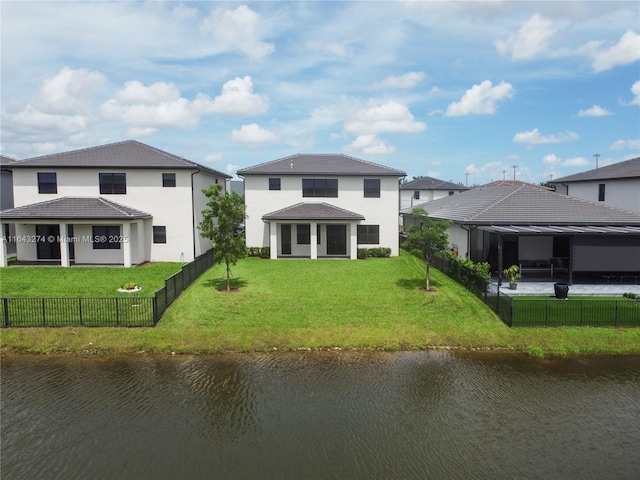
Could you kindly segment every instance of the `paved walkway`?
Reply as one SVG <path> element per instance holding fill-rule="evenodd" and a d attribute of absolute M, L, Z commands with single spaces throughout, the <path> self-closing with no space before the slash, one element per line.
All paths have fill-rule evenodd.
<path fill-rule="evenodd" d="M 628 292 L 640 295 L 640 285 L 636 284 L 574 284 L 569 286 L 569 295 L 599 295 L 616 296 Z M 507 281 L 500 288 L 501 293 L 509 295 L 545 295 L 554 296 L 554 282 L 524 282 L 522 281 L 518 283 L 516 290 L 511 290 Z M 492 284 L 497 285 L 497 281 L 493 280 Z"/>

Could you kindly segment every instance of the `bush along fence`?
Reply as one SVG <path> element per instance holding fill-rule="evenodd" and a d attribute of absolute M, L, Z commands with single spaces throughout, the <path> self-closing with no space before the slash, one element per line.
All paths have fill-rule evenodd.
<path fill-rule="evenodd" d="M 181 270 L 165 280 L 165 286 L 155 292 L 153 297 L 114 297 L 40 298 L 27 297 L 21 298 L 0 298 L 0 317 L 2 321 L 1 327 L 52 327 L 75 326 L 112 327 L 152 327 L 156 325 L 170 304 L 190 285 L 214 264 L 213 250 L 209 250 L 188 264 L 183 265 Z"/>
<path fill-rule="evenodd" d="M 451 256 L 447 257 L 436 257 L 431 264 L 460 283 L 484 301 L 508 327 L 547 327 L 570 326 L 615 327 L 640 327 L 640 299 L 628 294 L 618 299 L 604 298 L 570 298 L 561 300 L 554 297 L 526 298 L 512 297 L 501 292 L 497 285 L 490 283 L 489 264 L 476 264 L 465 259 Z"/>

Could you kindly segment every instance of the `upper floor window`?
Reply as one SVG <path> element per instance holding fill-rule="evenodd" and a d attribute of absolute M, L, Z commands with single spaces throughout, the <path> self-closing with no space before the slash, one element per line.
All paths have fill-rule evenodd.
<path fill-rule="evenodd" d="M 162 173 L 162 179 L 163 187 L 176 187 L 176 174 L 174 173 Z"/>
<path fill-rule="evenodd" d="M 420 192 L 421 191 L 418 190 L 414 191 L 413 196 L 414 199 L 419 200 L 420 198 Z"/>
<path fill-rule="evenodd" d="M 269 178 L 269 190 L 281 190 L 281 179 L 279 178 Z"/>
<path fill-rule="evenodd" d="M 338 197 L 338 179 L 302 179 L 303 197 Z"/>
<path fill-rule="evenodd" d="M 357 225 L 357 244 L 379 244 L 379 225 Z"/>
<path fill-rule="evenodd" d="M 449 191 L 448 194 L 450 196 L 454 195 L 455 192 L 453 191 Z"/>
<path fill-rule="evenodd" d="M 380 198 L 380 179 L 364 179 L 364 198 Z"/>
<path fill-rule="evenodd" d="M 598 201 L 605 201 L 605 184 L 599 184 L 598 195 Z"/>
<path fill-rule="evenodd" d="M 99 173 L 100 194 L 126 194 L 126 173 Z"/>
<path fill-rule="evenodd" d="M 38 192 L 41 194 L 57 194 L 57 176 L 55 172 L 38 172 Z"/>

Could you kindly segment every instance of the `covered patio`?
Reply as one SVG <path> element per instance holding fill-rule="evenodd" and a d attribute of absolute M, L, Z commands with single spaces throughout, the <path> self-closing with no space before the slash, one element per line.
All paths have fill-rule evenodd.
<path fill-rule="evenodd" d="M 151 215 L 147 213 L 98 197 L 63 197 L 46 202 L 36 203 L 2 211 L 1 215 L 3 226 L 2 237 L 0 241 L 0 266 L 4 267 L 8 266 L 7 242 L 13 240 L 16 245 L 16 264 L 57 265 L 65 267 L 82 264 L 89 265 L 118 265 L 130 267 L 148 260 L 149 250 L 146 246 L 151 237 Z M 15 224 L 15 238 L 10 238 L 5 226 L 9 222 Z"/>

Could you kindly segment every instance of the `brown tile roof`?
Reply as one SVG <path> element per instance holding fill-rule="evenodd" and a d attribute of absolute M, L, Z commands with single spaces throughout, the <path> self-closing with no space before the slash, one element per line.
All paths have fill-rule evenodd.
<path fill-rule="evenodd" d="M 300 203 L 272 212 L 265 214 L 262 218 L 265 220 L 365 220 L 362 215 L 325 203 Z"/>
<path fill-rule="evenodd" d="M 46 167 L 51 168 L 140 168 L 156 168 L 200 170 L 218 176 L 231 179 L 229 175 L 155 148 L 134 140 L 128 140 L 121 142 L 32 158 L 23 160 L 12 165 L 12 168 Z"/>
<path fill-rule="evenodd" d="M 538 188 L 522 184 L 522 185 L 495 187 L 479 187 L 451 196 L 414 206 L 425 209 L 430 217 L 448 219 L 465 224 L 483 225 L 500 224 L 535 225 L 640 225 L 640 214 Z M 404 214 L 411 214 L 412 207 L 400 211 Z"/>
<path fill-rule="evenodd" d="M 46 201 L 17 207 L 0 212 L 0 218 L 4 219 L 21 220 L 54 219 L 58 220 L 71 219 L 91 220 L 95 219 L 124 220 L 151 218 L 151 214 L 123 205 L 113 202 L 102 197 L 62 197 Z"/>
<path fill-rule="evenodd" d="M 632 159 L 584 172 L 563 177 L 549 181 L 554 184 L 582 181 L 633 178 L 640 178 L 640 156 Z"/>
<path fill-rule="evenodd" d="M 450 191 L 448 190 L 464 191 L 470 189 L 462 185 L 451 182 L 441 180 L 431 177 L 425 176 L 406 183 L 400 186 L 400 190 L 445 190 Z"/>
<path fill-rule="evenodd" d="M 238 175 L 320 175 L 379 176 L 392 176 L 397 177 L 406 176 L 405 172 L 342 154 L 298 154 L 238 170 Z"/>

